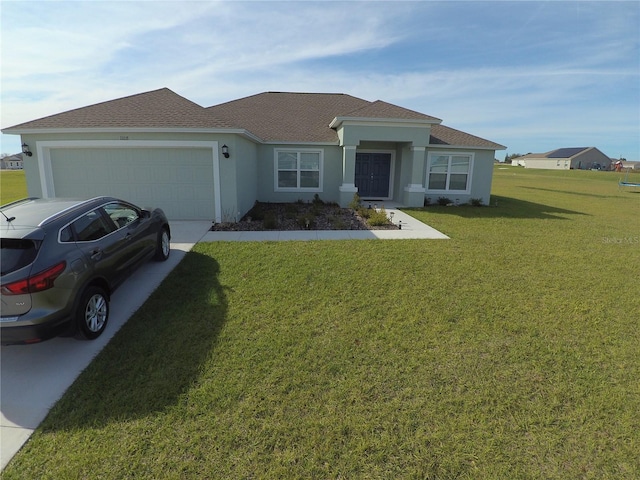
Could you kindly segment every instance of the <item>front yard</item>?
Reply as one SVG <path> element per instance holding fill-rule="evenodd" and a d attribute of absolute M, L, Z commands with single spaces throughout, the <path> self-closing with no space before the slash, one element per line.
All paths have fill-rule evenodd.
<path fill-rule="evenodd" d="M 199 243 L 78 379 L 3 473 L 3 478 L 350 478 L 436 478 L 499 479 L 636 478 L 640 469 L 640 355 L 638 271 L 640 264 L 640 194 L 618 190 L 616 174 L 604 172 L 547 172 L 505 167 L 495 170 L 491 207 L 430 207 L 409 212 L 452 238 L 446 241 L 399 240 L 238 243 Z"/>

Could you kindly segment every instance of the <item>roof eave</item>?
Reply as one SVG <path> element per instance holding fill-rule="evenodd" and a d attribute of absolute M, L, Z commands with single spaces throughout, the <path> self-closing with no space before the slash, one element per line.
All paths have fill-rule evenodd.
<path fill-rule="evenodd" d="M 429 148 L 457 149 L 466 149 L 495 151 L 502 150 L 506 150 L 508 147 L 501 145 L 497 144 L 493 146 L 484 146 L 464 145 L 460 145 L 438 144 L 431 143 L 426 146 Z"/>
<path fill-rule="evenodd" d="M 262 139 L 245 129 L 233 128 L 177 128 L 165 127 L 161 128 L 141 127 L 129 127 L 125 128 L 117 127 L 95 128 L 18 128 L 11 127 L 2 130 L 2 134 L 17 135 L 50 134 L 90 133 L 195 133 L 218 134 L 238 134 L 259 143 L 263 143 Z"/>
<path fill-rule="evenodd" d="M 420 126 L 422 127 L 440 124 L 442 120 L 438 119 L 410 119 L 388 118 L 366 117 L 348 117 L 338 116 L 333 119 L 329 126 L 331 128 L 339 128 L 339 126 L 346 123 L 362 125 L 371 124 L 390 123 L 403 124 L 406 126 Z"/>

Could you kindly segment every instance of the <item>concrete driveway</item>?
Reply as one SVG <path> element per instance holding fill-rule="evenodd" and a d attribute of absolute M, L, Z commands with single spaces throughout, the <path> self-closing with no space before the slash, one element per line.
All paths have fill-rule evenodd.
<path fill-rule="evenodd" d="M 165 262 L 149 262 L 132 275 L 112 296 L 109 324 L 103 335 L 94 341 L 85 342 L 69 338 L 56 338 L 39 344 L 0 347 L 0 470 L 2 470 L 22 446 L 45 417 L 50 409 L 77 377 L 135 311 L 143 304 L 148 297 L 191 248 L 203 237 L 211 226 L 211 222 L 179 221 L 171 223 L 172 237 L 170 258 Z"/>

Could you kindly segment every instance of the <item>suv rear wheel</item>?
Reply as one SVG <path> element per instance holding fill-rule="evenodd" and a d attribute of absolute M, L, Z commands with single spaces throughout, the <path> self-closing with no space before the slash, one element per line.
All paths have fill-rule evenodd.
<path fill-rule="evenodd" d="M 102 288 L 95 286 L 91 286 L 84 291 L 75 313 L 75 319 L 77 327 L 77 337 L 81 339 L 86 339 L 91 340 L 100 336 L 106 327 L 109 314 L 109 304 L 107 294 Z"/>

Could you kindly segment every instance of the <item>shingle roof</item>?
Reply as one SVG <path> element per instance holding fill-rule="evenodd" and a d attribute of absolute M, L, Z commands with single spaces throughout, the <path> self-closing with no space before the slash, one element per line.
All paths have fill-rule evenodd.
<path fill-rule="evenodd" d="M 133 128 L 154 129 L 243 129 L 266 142 L 297 142 L 338 143 L 337 131 L 329 126 L 336 117 L 346 118 L 413 120 L 432 123 L 430 144 L 500 149 L 506 148 L 496 143 L 438 124 L 440 119 L 379 100 L 372 102 L 345 94 L 319 93 L 266 92 L 205 108 L 179 95 L 167 88 L 152 91 L 92 105 L 12 126 L 3 131 L 17 133 L 28 130 L 65 129 L 129 129 Z"/>
<path fill-rule="evenodd" d="M 228 124 L 216 118 L 204 108 L 166 88 L 99 103 L 16 125 L 6 130 L 45 129 L 104 128 L 231 128 Z"/>
<path fill-rule="evenodd" d="M 329 127 L 334 117 L 368 106 L 371 102 L 344 94 L 334 94 L 266 92 L 213 106 L 207 109 L 211 114 L 236 126 L 244 128 L 266 141 L 299 142 L 338 142 L 337 132 Z"/>
<path fill-rule="evenodd" d="M 352 112 L 339 115 L 346 117 L 369 118 L 385 118 L 394 119 L 417 120 L 426 120 L 440 123 L 441 119 L 440 119 L 395 105 L 379 100 L 377 100 L 366 105 Z"/>
<path fill-rule="evenodd" d="M 568 159 L 573 157 L 587 150 L 593 149 L 596 147 L 566 147 L 553 150 L 548 152 L 542 153 L 530 153 L 517 158 L 522 159 L 546 159 L 550 158 L 557 159 Z"/>
<path fill-rule="evenodd" d="M 470 146 L 497 150 L 506 148 L 506 147 L 497 143 L 442 125 L 432 125 L 431 130 L 430 145 Z"/>

